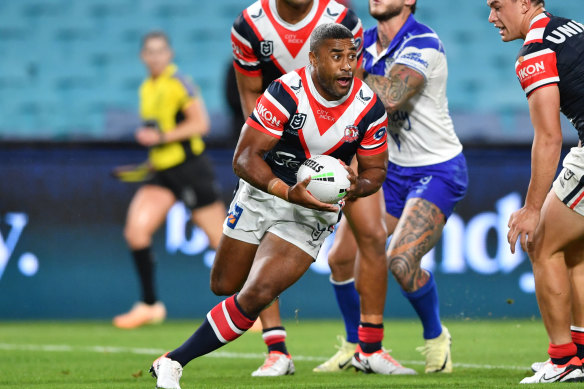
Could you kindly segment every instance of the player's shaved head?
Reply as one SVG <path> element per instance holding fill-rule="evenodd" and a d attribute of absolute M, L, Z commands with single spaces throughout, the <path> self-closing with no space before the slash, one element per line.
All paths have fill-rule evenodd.
<path fill-rule="evenodd" d="M 346 27 L 340 24 L 336 23 L 327 23 L 319 26 L 314 29 L 310 37 L 310 52 L 317 53 L 320 46 L 326 41 L 330 39 L 354 39 L 352 32 Z"/>

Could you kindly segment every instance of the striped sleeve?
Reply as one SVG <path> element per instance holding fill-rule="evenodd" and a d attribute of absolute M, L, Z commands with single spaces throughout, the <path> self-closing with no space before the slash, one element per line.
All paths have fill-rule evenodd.
<path fill-rule="evenodd" d="M 236 19 L 232 27 L 231 32 L 232 51 L 234 60 L 234 68 L 245 75 L 254 77 L 261 76 L 261 72 L 260 63 L 253 49 L 252 43 L 257 39 L 245 15 L 248 10 L 244 10 Z"/>
<path fill-rule="evenodd" d="M 362 119 L 362 122 L 368 127 L 357 151 L 358 155 L 375 155 L 386 151 L 387 147 L 387 115 L 384 106 L 380 99 L 375 96 L 376 101 L 373 106 Z"/>
<path fill-rule="evenodd" d="M 557 67 L 557 60 L 555 52 L 548 48 L 541 49 L 519 57 L 515 64 L 515 68 L 518 79 L 527 96 L 528 96 L 535 90 L 541 87 L 559 83 L 560 79 Z"/>
<path fill-rule="evenodd" d="M 287 85 L 278 78 L 270 84 L 266 90 L 258 100 L 252 113 L 246 122 L 250 126 L 269 135 L 279 138 L 282 136 L 284 127 L 296 110 L 298 102 L 295 96 Z"/>

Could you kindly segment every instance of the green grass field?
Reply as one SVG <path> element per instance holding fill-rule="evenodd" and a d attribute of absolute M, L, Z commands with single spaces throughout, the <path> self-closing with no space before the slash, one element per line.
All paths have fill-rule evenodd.
<path fill-rule="evenodd" d="M 389 376 L 367 375 L 350 370 L 345 372 L 328 374 L 313 374 L 312 368 L 335 352 L 336 335 L 344 332 L 341 321 L 289 321 L 285 323 L 288 335 L 288 348 L 295 360 L 296 375 L 276 378 L 254 378 L 249 375 L 263 362 L 265 347 L 259 333 L 247 333 L 239 339 L 209 355 L 198 359 L 186 366 L 181 383 L 183 389 L 194 388 L 471 388 L 500 388 L 515 387 L 522 378 L 530 373 L 528 368 L 532 362 L 546 359 L 547 338 L 541 321 L 509 320 L 498 321 L 445 321 L 453 337 L 452 351 L 454 364 L 454 373 L 449 375 L 427 375 L 423 373 L 423 358 L 414 348 L 423 344 L 420 324 L 416 321 L 386 321 L 384 347 L 392 350 L 391 354 L 403 364 L 417 370 L 420 374 L 416 376 Z M 129 331 L 119 330 L 104 322 L 0 322 L 0 388 L 155 388 L 155 380 L 147 373 L 151 362 L 162 353 L 179 345 L 194 331 L 199 322 L 176 321 Z M 550 387 L 560 385 L 578 386 L 577 384 L 554 384 Z"/>

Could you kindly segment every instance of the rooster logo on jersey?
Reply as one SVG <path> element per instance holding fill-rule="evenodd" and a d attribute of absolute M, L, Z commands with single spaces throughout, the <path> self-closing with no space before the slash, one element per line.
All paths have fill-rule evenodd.
<path fill-rule="evenodd" d="M 344 131 L 344 135 L 341 140 L 344 142 L 348 143 L 352 143 L 358 140 L 359 135 L 359 131 L 357 126 L 352 125 L 347 125 Z"/>

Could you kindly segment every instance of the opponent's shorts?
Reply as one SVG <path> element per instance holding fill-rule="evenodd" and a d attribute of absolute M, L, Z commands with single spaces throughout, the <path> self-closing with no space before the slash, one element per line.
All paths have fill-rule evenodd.
<path fill-rule="evenodd" d="M 400 218 L 406 203 L 410 198 L 422 198 L 436 205 L 442 212 L 446 219 L 452 214 L 455 206 L 466 194 L 468 183 L 468 174 L 465 156 L 461 153 L 447 161 L 438 164 L 416 167 L 404 167 L 389 162 L 386 178 L 382 186 L 384 194 L 387 213 L 397 218 Z"/>
<path fill-rule="evenodd" d="M 212 204 L 221 198 L 221 192 L 214 175 L 211 163 L 204 154 L 188 158 L 185 162 L 165 170 L 157 171 L 151 179 L 145 182 L 147 184 L 160 186 L 171 190 L 177 199 L 182 201 L 188 209 L 193 210 Z"/>
<path fill-rule="evenodd" d="M 229 209 L 229 213 L 223 226 L 223 233 L 229 237 L 252 244 L 258 245 L 266 233 L 270 232 L 303 250 L 315 259 L 326 237 L 330 235 L 339 219 L 339 212 L 327 212 L 309 209 L 289 202 L 255 188 L 245 181 L 240 179 L 238 188 Z"/>
<path fill-rule="evenodd" d="M 558 198 L 571 209 L 584 216 L 584 148 L 573 147 L 563 161 L 563 168 L 553 184 L 553 189 Z"/>

